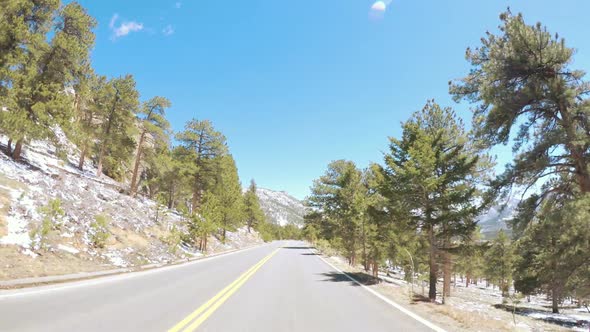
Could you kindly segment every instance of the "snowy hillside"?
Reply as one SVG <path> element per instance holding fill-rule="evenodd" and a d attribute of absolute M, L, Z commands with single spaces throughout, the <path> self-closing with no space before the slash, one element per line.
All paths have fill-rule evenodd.
<path fill-rule="evenodd" d="M 501 204 L 495 205 L 485 214 L 479 217 L 478 224 L 481 228 L 481 232 L 484 236 L 487 239 L 493 238 L 502 228 L 505 231 L 509 230 L 506 221 L 512 218 L 520 201 L 512 198 Z"/>
<path fill-rule="evenodd" d="M 305 207 L 301 201 L 291 196 L 287 193 L 282 191 L 275 191 L 263 188 L 257 188 L 257 195 L 260 201 L 260 204 L 268 220 L 272 223 L 284 226 L 290 224 L 299 226 L 303 226 L 303 217 L 305 213 Z"/>
<path fill-rule="evenodd" d="M 135 266 L 153 263 L 164 263 L 202 254 L 197 249 L 180 242 L 179 237 L 173 230 L 184 231 L 185 225 L 181 216 L 175 211 L 167 209 L 144 197 L 133 198 L 125 193 L 126 186 L 105 176 L 95 177 L 96 169 L 89 160 L 82 172 L 75 167 L 78 151 L 65 137 L 61 131 L 56 131 L 66 155 L 64 159 L 57 158 L 58 152 L 54 144 L 46 141 L 34 141 L 23 149 L 23 163 L 16 163 L 0 151 L 0 259 L 3 263 L 0 272 L 0 280 L 32 276 L 60 274 L 107 269 L 113 266 Z M 225 245 L 213 237 L 209 243 L 209 252 L 221 251 L 261 241 L 256 233 L 249 234 L 244 228 L 228 235 L 228 240 Z M 44 211 L 50 203 L 57 201 L 61 212 L 51 217 L 44 216 Z M 106 232 L 106 238 L 97 246 L 97 235 Z M 0 135 L 0 148 L 5 150 L 7 139 Z M 97 219 L 104 219 L 104 225 L 99 225 Z M 49 220 L 49 228 L 44 226 Z"/>

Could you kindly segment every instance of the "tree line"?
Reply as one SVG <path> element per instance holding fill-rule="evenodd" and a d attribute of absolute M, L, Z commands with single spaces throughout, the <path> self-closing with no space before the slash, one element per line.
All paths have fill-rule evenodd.
<path fill-rule="evenodd" d="M 141 103 L 134 76 L 128 74 L 111 78 L 95 73 L 89 58 L 95 41 L 94 29 L 97 23 L 78 2 L 62 4 L 60 0 L 8 0 L 0 4 L 0 133 L 9 139 L 3 152 L 20 162 L 27 144 L 34 140 L 52 140 L 58 148 L 58 155 L 63 155 L 64 151 L 56 134 L 56 128 L 63 130 L 67 137 L 79 150 L 77 166 L 82 172 L 89 162 L 96 167 L 96 177 L 107 176 L 126 184 L 125 192 L 132 196 L 143 195 L 180 212 L 186 217 L 189 233 L 186 238 L 205 251 L 208 237 L 217 233 L 224 242 L 227 232 L 243 226 L 260 231 L 266 240 L 282 236 L 286 229 L 267 223 L 256 196 L 256 183 L 252 181 L 247 191 L 243 193 L 235 162 L 229 151 L 224 135 L 216 129 L 210 121 L 195 119 L 188 121 L 182 131 L 174 133 L 166 117 L 171 103 L 166 97 L 156 96 Z"/>
<path fill-rule="evenodd" d="M 428 298 L 432 301 L 451 296 L 451 284 L 460 274 L 468 285 L 482 279 L 499 287 L 504 295 L 545 293 L 553 299 L 553 312 L 558 312 L 560 302 L 565 298 L 588 299 L 590 295 L 590 106 L 590 83 L 586 81 L 584 71 L 572 68 L 574 49 L 567 46 L 564 39 L 550 32 L 542 24 L 528 25 L 521 14 L 514 15 L 508 10 L 500 15 L 501 23 L 497 32 L 487 32 L 477 47 L 467 49 L 466 58 L 472 68 L 464 78 L 449 82 L 449 91 L 456 103 L 465 100 L 472 105 L 472 124 L 469 130 L 452 108 L 441 106 L 432 100 L 402 124 L 402 137 L 389 139 L 389 147 L 381 164 L 372 164 L 362 170 L 351 161 L 340 160 L 330 163 L 324 175 L 314 181 L 308 201 L 311 211 L 306 217 L 304 234 L 309 240 L 338 249 L 354 264 L 360 263 L 376 277 L 380 267 L 394 265 L 404 267 L 407 279 L 420 278 L 429 284 Z M 503 231 L 492 241 L 483 241 L 477 224 L 478 215 L 512 195 L 519 195 L 521 199 L 515 214 L 508 222 L 510 237 Z M 512 145 L 515 157 L 502 174 L 494 176 L 495 159 L 490 156 L 490 149 L 499 144 Z M 442 292 L 437 290 L 438 279 L 442 279 Z"/>

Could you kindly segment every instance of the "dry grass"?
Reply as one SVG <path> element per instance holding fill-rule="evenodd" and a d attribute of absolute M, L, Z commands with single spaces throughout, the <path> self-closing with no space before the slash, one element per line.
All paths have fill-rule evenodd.
<path fill-rule="evenodd" d="M 59 275 L 77 272 L 88 272 L 108 269 L 113 267 L 105 264 L 102 260 L 98 261 L 82 254 L 74 255 L 62 251 L 50 252 L 43 252 L 41 256 L 34 258 L 21 254 L 19 246 L 0 246 L 0 257 L 2 257 L 0 268 L 0 280 L 5 280 L 16 279 L 26 277 L 39 277 L 53 275 Z"/>
<path fill-rule="evenodd" d="M 450 305 L 443 305 L 429 302 L 424 300 L 420 295 L 416 295 L 410 303 L 408 287 L 392 284 L 385 282 L 380 283 L 368 286 L 391 299 L 448 331 L 466 332 L 470 331 L 493 332 L 530 331 L 569 331 L 568 329 L 555 325 L 546 323 L 529 317 L 517 316 L 517 325 L 515 326 L 511 313 L 495 308 L 491 305 L 484 311 L 476 311 L 466 310 Z M 351 267 L 342 260 L 331 257 L 327 257 L 330 262 L 345 272 L 355 274 L 362 273 L 361 269 Z M 452 301 L 462 301 L 462 299 L 451 297 Z M 529 328 L 523 326 L 522 323 L 526 324 Z"/>
<path fill-rule="evenodd" d="M 107 240 L 107 245 L 109 248 L 120 249 L 131 247 L 140 250 L 147 248 L 150 244 L 148 240 L 144 234 L 138 233 L 128 229 L 115 228 L 111 228 L 110 231 L 113 235 Z"/>

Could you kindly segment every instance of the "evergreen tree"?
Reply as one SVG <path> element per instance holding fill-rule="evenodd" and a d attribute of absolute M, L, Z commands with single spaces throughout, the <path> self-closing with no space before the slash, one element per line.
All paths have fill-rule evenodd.
<path fill-rule="evenodd" d="M 358 253 L 360 249 L 366 249 L 363 227 L 366 221 L 366 197 L 367 191 L 363 181 L 363 174 L 352 161 L 338 160 L 329 164 L 325 175 L 314 181 L 308 203 L 311 207 L 320 213 L 334 225 L 335 236 L 341 243 L 341 248 L 345 251 L 350 264 L 355 266 Z"/>
<path fill-rule="evenodd" d="M 526 230 L 524 234 L 516 243 L 516 251 L 518 255 L 515 265 L 515 288 L 528 295 L 538 290 L 548 291 L 552 298 L 552 309 L 554 313 L 559 313 L 559 303 L 563 297 L 574 294 L 577 289 L 573 288 L 578 284 L 590 285 L 590 274 L 588 274 L 588 265 L 590 261 L 590 196 L 585 195 L 572 201 L 571 197 L 559 195 L 552 195 L 543 204 L 539 214 L 535 220 Z"/>
<path fill-rule="evenodd" d="M 227 152 L 226 139 L 222 134 L 214 129 L 210 121 L 207 120 L 201 121 L 194 119 L 185 124 L 185 130 L 178 134 L 176 138 L 180 141 L 184 150 L 184 158 L 191 163 L 192 191 L 192 208 L 195 212 L 201 202 L 201 198 L 204 191 L 210 188 L 215 179 L 217 170 L 220 166 L 217 164 Z"/>
<path fill-rule="evenodd" d="M 527 26 L 521 14 L 514 15 L 508 11 L 500 16 L 502 23 L 498 34 L 489 33 L 482 40 L 482 45 L 473 50 L 468 49 L 466 56 L 473 67 L 468 76 L 451 84 L 450 90 L 456 100 L 465 99 L 475 104 L 474 124 L 479 138 L 488 145 L 510 142 L 511 137 L 515 137 L 515 159 L 495 184 L 497 189 L 506 191 L 514 185 L 525 187 L 525 191 L 540 184 L 541 189 L 522 201 L 515 217 L 510 224 L 517 239 L 516 248 L 519 257 L 516 263 L 515 283 L 516 289 L 528 294 L 541 290 L 548 290 L 553 296 L 553 311 L 558 312 L 558 300 L 566 292 L 569 281 L 578 278 L 580 260 L 586 262 L 587 256 L 577 249 L 586 247 L 587 240 L 568 230 L 584 225 L 582 219 L 565 213 L 586 213 L 584 207 L 571 211 L 564 207 L 580 204 L 590 190 L 590 107 L 588 83 L 584 72 L 572 68 L 574 49 L 567 47 L 564 39 L 549 32 L 541 23 Z"/>
<path fill-rule="evenodd" d="M 519 154 L 498 181 L 497 185 L 503 187 L 513 184 L 530 186 L 558 174 L 571 174 L 582 193 L 590 192 L 590 133 L 590 107 L 588 83 L 584 78 L 585 72 L 569 68 L 573 60 L 574 49 L 567 47 L 564 39 L 552 34 L 539 23 L 532 26 L 526 24 L 521 14 L 515 15 L 508 11 L 500 16 L 502 23 L 499 34 L 488 33 L 482 40 L 482 45 L 473 50 L 468 48 L 466 56 L 472 67 L 470 74 L 461 80 L 451 83 L 450 90 L 456 100 L 465 99 L 475 104 L 474 124 L 480 137 L 489 145 L 509 142 L 512 132 L 516 131 L 514 149 Z M 567 190 L 562 182 L 554 182 L 556 186 L 547 188 L 537 199 L 536 206 L 551 192 Z"/>
<path fill-rule="evenodd" d="M 485 267 L 484 258 L 484 253 L 487 248 L 486 244 L 481 242 L 481 231 L 479 227 L 476 228 L 469 237 L 463 239 L 456 256 L 455 271 L 465 276 L 465 287 L 467 287 L 479 278 L 483 276 L 483 271 Z"/>
<path fill-rule="evenodd" d="M 385 263 L 386 258 L 391 258 L 391 254 L 397 230 L 393 221 L 399 216 L 394 215 L 394 211 L 388 209 L 387 204 L 387 200 L 381 194 L 379 190 L 384 181 L 382 170 L 380 166 L 376 164 L 371 164 L 363 173 L 363 180 L 366 191 L 366 208 L 364 228 L 363 231 L 366 244 L 364 254 L 365 270 L 371 269 L 373 277 L 378 277 L 379 267 Z"/>
<path fill-rule="evenodd" d="M 133 197 L 137 191 L 139 169 L 146 146 L 146 140 L 151 139 L 152 146 L 156 147 L 159 144 L 166 144 L 167 146 L 169 136 L 168 133 L 170 125 L 165 116 L 165 110 L 171 106 L 171 104 L 169 100 L 163 97 L 154 97 L 142 105 L 138 114 L 139 118 L 140 135 L 139 137 L 130 188 L 130 192 Z"/>
<path fill-rule="evenodd" d="M 74 102 L 74 124 L 72 129 L 67 133 L 69 138 L 75 143 L 80 150 L 80 154 L 78 163 L 78 167 L 82 172 L 86 160 L 92 149 L 92 145 L 95 141 L 99 133 L 96 121 L 98 107 L 97 103 L 96 94 L 107 78 L 96 76 L 89 64 L 80 70 L 77 74 L 76 82 L 74 86 L 75 95 Z"/>
<path fill-rule="evenodd" d="M 72 2 L 59 9 L 60 2 L 56 0 L 45 1 L 26 1 L 10 2 L 4 8 L 2 25 L 9 23 L 2 35 L 0 60 L 3 64 L 0 74 L 1 84 L 0 92 L 2 107 L 6 107 L 7 112 L 0 112 L 0 122 L 4 131 L 15 144 L 14 151 L 10 151 L 15 160 L 20 160 L 23 144 L 30 140 L 50 138 L 53 134 L 52 130 L 55 125 L 67 126 L 73 115 L 71 95 L 63 92 L 74 84 L 75 72 L 88 61 L 89 52 L 94 42 L 94 35 L 92 31 L 96 23 L 77 2 Z"/>
<path fill-rule="evenodd" d="M 219 225 L 221 232 L 222 241 L 225 242 L 227 231 L 234 231 L 244 222 L 243 210 L 244 212 L 242 191 L 235 162 L 231 155 L 225 155 L 219 158 L 219 167 L 213 192 L 219 201 L 221 208 L 221 216 Z"/>
<path fill-rule="evenodd" d="M 264 221 L 265 216 L 260 206 L 259 200 L 257 194 L 257 187 L 255 182 L 252 178 L 250 185 L 248 189 L 244 195 L 244 213 L 249 233 L 252 227 L 256 229 L 259 224 Z"/>
<path fill-rule="evenodd" d="M 135 81 L 131 75 L 114 79 L 108 82 L 103 82 L 99 89 L 97 103 L 99 105 L 98 118 L 101 126 L 99 135 L 97 148 L 98 152 L 97 172 L 97 176 L 103 175 L 103 168 L 106 168 L 107 174 L 114 178 L 122 178 L 124 174 L 126 164 L 129 160 L 135 145 L 133 138 L 135 112 L 137 111 L 139 95 L 135 87 Z"/>
<path fill-rule="evenodd" d="M 207 251 L 208 237 L 213 234 L 223 222 L 224 215 L 223 214 L 223 207 L 221 206 L 221 202 L 215 194 L 210 192 L 204 194 L 202 206 L 200 208 L 200 215 L 195 215 L 191 217 L 190 229 L 194 239 L 199 239 L 199 250 L 203 251 Z"/>
<path fill-rule="evenodd" d="M 464 237 L 470 235 L 476 225 L 474 220 L 482 207 L 480 196 L 476 187 L 478 172 L 478 157 L 468 145 L 468 137 L 461 122 L 450 108 L 442 108 L 431 100 L 421 111 L 414 114 L 410 120 L 403 124 L 403 135 L 401 140 L 391 138 L 390 153 L 385 156 L 384 174 L 386 186 L 390 188 L 384 191 L 390 200 L 403 199 L 405 207 L 410 213 L 415 227 L 429 239 L 429 297 L 432 302 L 436 300 L 436 285 L 438 277 L 438 260 L 440 249 L 449 250 L 449 237 Z"/>
<path fill-rule="evenodd" d="M 485 273 L 487 280 L 498 285 L 502 292 L 503 297 L 509 297 L 509 290 L 512 283 L 512 271 L 515 257 L 509 239 L 503 230 L 500 230 L 496 238 L 491 243 L 490 247 L 485 254 L 485 265 L 486 263 Z"/>
<path fill-rule="evenodd" d="M 167 148 L 159 150 L 155 154 L 149 155 L 148 161 L 149 163 L 147 179 L 147 185 L 150 196 L 159 196 L 162 200 L 170 209 L 182 206 L 188 210 L 190 197 L 192 191 L 190 185 L 191 173 L 190 175 L 191 163 L 184 158 L 185 154 L 184 148 L 180 147 L 176 147 L 171 150 Z"/>

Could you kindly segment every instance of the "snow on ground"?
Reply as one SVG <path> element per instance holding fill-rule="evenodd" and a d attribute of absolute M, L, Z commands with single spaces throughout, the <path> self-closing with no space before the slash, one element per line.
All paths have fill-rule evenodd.
<path fill-rule="evenodd" d="M 584 308 L 572 309 L 566 308 L 560 309 L 560 314 L 554 314 L 550 312 L 551 302 L 543 294 L 530 296 L 530 303 L 525 297 L 517 306 L 520 312 L 516 315 L 517 327 L 522 330 L 533 331 L 538 330 L 536 326 L 530 326 L 519 317 L 526 317 L 579 331 L 589 331 L 590 326 L 590 314 Z M 458 278 L 452 286 L 451 290 L 452 296 L 446 299 L 447 305 L 451 306 L 464 311 L 484 316 L 494 315 L 492 314 L 499 311 L 494 306 L 503 304 L 503 300 L 501 292 L 498 287 L 487 286 L 485 281 L 480 281 L 475 284 L 471 284 L 467 288 L 464 279 Z M 403 270 L 398 268 L 389 268 L 388 275 L 383 279 L 402 287 L 405 283 Z M 421 285 L 414 285 L 415 292 L 420 293 Z M 507 305 L 512 306 L 511 302 L 508 298 Z M 439 284 L 438 289 L 442 290 L 442 284 Z M 501 317 L 495 316 L 495 319 L 501 320 Z M 427 292 L 429 287 L 424 283 Z"/>
<path fill-rule="evenodd" d="M 23 163 L 17 163 L 4 154 L 0 152 L 0 192 L 3 196 L 5 229 L 4 236 L 0 236 L 0 246 L 17 246 L 19 254 L 37 258 L 38 248 L 33 246 L 30 234 L 42 224 L 43 217 L 38 210 L 52 199 L 59 199 L 65 214 L 60 222 L 61 226 L 55 226 L 45 244 L 45 256 L 56 254 L 59 261 L 59 252 L 73 254 L 77 259 L 96 264 L 98 269 L 104 269 L 104 264 L 123 267 L 154 263 L 172 262 L 180 258 L 204 255 L 192 246 L 183 244 L 178 251 L 164 241 L 171 229 L 185 230 L 184 218 L 176 211 L 169 210 L 144 197 L 133 198 L 125 194 L 126 185 L 104 176 L 98 177 L 91 160 L 86 159 L 83 172 L 77 168 L 79 151 L 67 139 L 61 130 L 55 129 L 55 133 L 61 145 L 59 149 L 50 141 L 35 141 L 23 148 Z M 209 241 L 209 252 L 238 248 L 262 242 L 256 232 L 248 233 L 245 227 L 233 232 L 228 232 L 226 245 L 213 236 Z M 94 224 L 98 215 L 106 216 L 109 235 L 104 249 L 95 248 L 93 236 L 96 232 Z M 5 148 L 8 139 L 0 134 L 0 148 Z M 9 264 L 19 264 L 20 260 L 14 258 Z M 58 155 L 65 156 L 61 160 Z"/>
<path fill-rule="evenodd" d="M 36 141 L 24 147 L 23 152 L 24 163 L 16 163 L 4 154 L 0 152 L 0 176 L 22 185 L 17 188 L 2 187 L 2 192 L 9 192 L 10 208 L 6 217 L 6 235 L 0 238 L 0 244 L 20 246 L 22 253 L 32 253 L 30 233 L 41 224 L 43 218 L 38 209 L 53 199 L 59 199 L 65 213 L 57 237 L 49 240 L 47 245 L 49 250 L 56 249 L 72 253 L 81 251 L 95 256 L 99 254 L 93 247 L 92 235 L 92 225 L 99 214 L 108 218 L 109 229 L 119 229 L 118 235 L 111 234 L 109 244 L 130 245 L 138 245 L 144 249 L 142 260 L 147 261 L 173 260 L 178 257 L 169 252 L 167 244 L 163 243 L 158 235 L 172 228 L 171 225 L 176 224 L 182 229 L 180 216 L 170 211 L 156 211 L 156 203 L 146 198 L 135 199 L 123 193 L 123 185 L 105 176 L 99 178 L 95 176 L 96 170 L 88 160 L 82 172 L 76 166 L 76 148 L 67 141 L 64 134 L 57 131 L 58 139 L 62 144 L 67 156 L 64 160 L 58 159 L 56 147 L 50 142 Z M 125 263 L 110 252 L 105 259 L 119 266 Z M 121 251 L 120 256 L 136 256 L 134 252 Z M 0 143 L 6 144 L 7 138 L 0 136 Z M 65 243 L 76 244 L 77 249 Z M 157 212 L 160 220 L 154 219 Z"/>
<path fill-rule="evenodd" d="M 103 254 L 103 257 L 107 258 L 111 263 L 113 265 L 121 267 L 125 267 L 129 266 L 129 263 L 122 257 L 120 252 L 116 251 L 110 251 Z"/>
<path fill-rule="evenodd" d="M 57 247 L 60 250 L 73 254 L 78 254 L 80 251 L 77 249 L 66 245 L 60 244 L 58 244 Z"/>
<path fill-rule="evenodd" d="M 10 192 L 12 201 L 18 201 L 24 209 L 17 210 L 11 209 L 8 217 L 6 218 L 8 234 L 0 239 L 0 244 L 4 244 L 8 245 L 11 244 L 20 246 L 24 248 L 30 248 L 31 240 L 28 227 L 29 223 L 28 220 L 35 217 L 35 213 L 34 205 L 31 199 L 27 197 L 23 191 L 11 190 Z"/>

